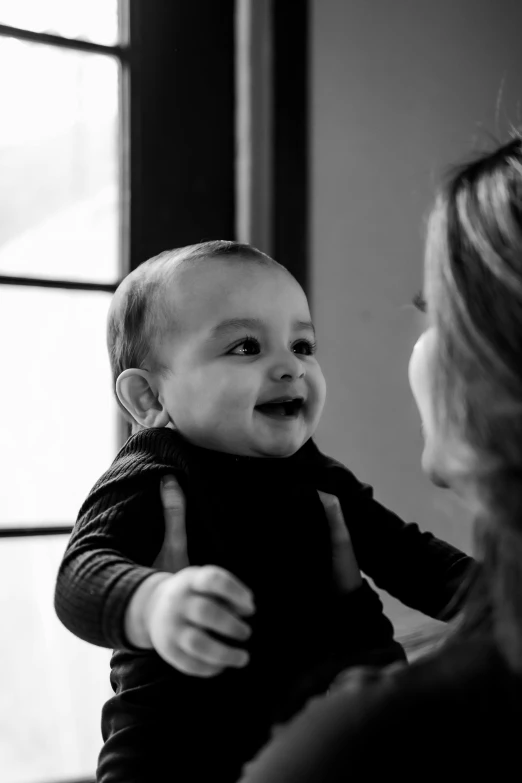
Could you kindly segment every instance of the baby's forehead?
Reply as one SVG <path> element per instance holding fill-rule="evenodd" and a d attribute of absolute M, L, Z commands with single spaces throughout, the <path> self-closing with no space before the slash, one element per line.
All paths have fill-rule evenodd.
<path fill-rule="evenodd" d="M 282 274 L 292 278 L 284 267 L 270 260 L 260 260 L 238 255 L 232 256 L 214 256 L 183 259 L 173 265 L 169 270 L 172 281 L 181 286 L 192 282 L 213 279 L 225 279 L 257 276 L 262 277 L 278 278 Z"/>
<path fill-rule="evenodd" d="M 268 284 L 275 283 L 284 290 L 301 289 L 299 285 L 286 269 L 274 263 L 261 263 L 240 257 L 231 259 L 218 257 L 216 258 L 191 260 L 180 263 L 170 271 L 166 288 L 173 297 L 181 303 L 191 301 L 196 304 L 198 300 L 211 299 L 227 299 L 233 296 L 235 292 L 245 290 L 250 291 L 255 290 L 259 291 Z"/>
<path fill-rule="evenodd" d="M 299 310 L 303 318 L 309 313 L 306 296 L 297 282 L 283 267 L 275 264 L 261 264 L 245 260 L 231 260 L 218 258 L 180 265 L 175 268 L 165 289 L 166 300 L 176 318 L 178 330 L 193 329 L 224 317 L 257 318 L 261 316 L 267 320 L 280 314 Z"/>

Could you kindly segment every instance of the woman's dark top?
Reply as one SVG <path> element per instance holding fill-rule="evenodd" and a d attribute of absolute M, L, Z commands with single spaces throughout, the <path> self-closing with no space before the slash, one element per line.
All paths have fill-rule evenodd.
<path fill-rule="evenodd" d="M 379 597 L 366 581 L 356 592 L 340 596 L 333 582 L 331 534 L 317 489 L 338 496 L 360 568 L 382 587 L 408 605 L 434 617 L 447 620 L 458 607 L 454 600 L 472 561 L 467 556 L 400 519 L 373 500 L 371 488 L 360 483 L 345 467 L 320 453 L 311 440 L 290 459 L 245 458 L 194 447 L 170 429 L 148 429 L 130 438 L 82 506 L 58 574 L 55 603 L 58 616 L 72 632 L 91 643 L 114 648 L 111 679 L 115 695 L 104 707 L 102 725 L 105 744 L 100 758 L 99 781 L 194 780 L 236 780 L 242 766 L 268 739 L 270 726 L 293 715 L 311 695 L 323 692 L 336 674 L 348 666 L 366 663 L 381 665 L 404 659 L 402 648 L 393 639 L 393 627 L 384 615 Z M 253 591 L 256 608 L 249 647 L 251 663 L 243 670 L 228 670 L 211 679 L 185 676 L 167 664 L 153 651 L 134 650 L 124 635 L 124 613 L 132 593 L 151 572 L 165 534 L 159 491 L 159 477 L 168 473 L 175 474 L 187 498 L 187 542 L 189 562 L 194 565 L 213 564 L 231 571 Z"/>
<path fill-rule="evenodd" d="M 450 644 L 435 654 L 391 675 L 384 670 L 354 671 L 347 677 L 346 684 L 328 696 L 312 700 L 297 718 L 283 728 L 253 762 L 246 766 L 241 783 L 355 783 L 366 781 L 397 780 L 406 783 L 429 781 L 515 781 L 521 779 L 520 736 L 522 724 L 522 678 L 511 672 L 495 646 L 486 636 L 463 642 Z"/>

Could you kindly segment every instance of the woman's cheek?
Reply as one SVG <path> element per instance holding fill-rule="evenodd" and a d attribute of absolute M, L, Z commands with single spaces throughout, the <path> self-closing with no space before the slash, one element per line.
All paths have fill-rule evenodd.
<path fill-rule="evenodd" d="M 411 389 L 420 414 L 425 437 L 429 437 L 433 430 L 432 369 L 432 360 L 435 343 L 435 333 L 432 328 L 423 333 L 415 345 L 409 362 L 409 380 Z"/>

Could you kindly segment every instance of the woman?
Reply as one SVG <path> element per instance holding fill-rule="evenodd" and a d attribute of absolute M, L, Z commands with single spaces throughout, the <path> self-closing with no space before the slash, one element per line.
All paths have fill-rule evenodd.
<path fill-rule="evenodd" d="M 506 781 L 520 779 L 519 745 L 522 726 L 522 139 L 519 135 L 509 143 L 454 172 L 438 196 L 429 223 L 426 249 L 425 286 L 428 325 L 412 353 L 409 380 L 422 418 L 425 437 L 423 468 L 436 484 L 453 488 L 475 512 L 476 549 L 481 566 L 460 626 L 439 652 L 401 671 L 354 673 L 327 697 L 314 700 L 298 718 L 279 732 L 270 745 L 245 769 L 244 783 L 304 783 L 373 780 L 396 776 L 402 780 L 463 779 Z"/>

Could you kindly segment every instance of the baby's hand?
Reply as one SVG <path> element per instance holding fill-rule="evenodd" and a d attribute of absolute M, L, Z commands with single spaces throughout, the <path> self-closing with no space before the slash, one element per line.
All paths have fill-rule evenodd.
<path fill-rule="evenodd" d="M 208 565 L 200 567 L 189 566 L 158 582 L 148 600 L 144 617 L 145 624 L 152 646 L 164 660 L 185 674 L 203 677 L 211 677 L 230 667 L 240 668 L 248 664 L 248 655 L 246 651 L 213 638 L 210 632 L 216 632 L 222 637 L 241 642 L 250 636 L 250 628 L 241 618 L 255 612 L 251 592 L 230 573 L 220 567 Z"/>
<path fill-rule="evenodd" d="M 254 607 L 251 592 L 230 573 L 216 566 L 189 567 L 185 523 L 186 508 L 184 494 L 174 476 L 165 476 L 161 483 L 160 492 L 165 524 L 164 543 L 153 565 L 159 570 L 173 575 L 168 577 L 164 572 L 152 588 L 150 596 L 144 603 L 144 623 L 147 640 L 164 660 L 186 674 L 203 677 L 212 677 L 227 667 L 242 667 L 248 662 L 247 652 L 211 637 L 211 631 L 234 641 L 244 641 L 250 634 L 250 627 L 240 619 L 253 613 Z"/>

